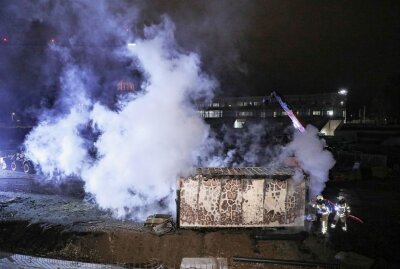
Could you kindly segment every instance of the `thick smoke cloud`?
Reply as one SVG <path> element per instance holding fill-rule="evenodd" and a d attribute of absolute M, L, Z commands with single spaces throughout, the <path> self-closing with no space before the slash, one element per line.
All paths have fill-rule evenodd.
<path fill-rule="evenodd" d="M 88 159 L 87 148 L 84 138 L 80 136 L 79 128 L 85 126 L 89 120 L 89 116 L 88 109 L 92 102 L 86 97 L 86 90 L 90 85 L 91 79 L 88 79 L 89 72 L 74 66 L 67 66 L 64 73 L 60 79 L 62 87 L 62 97 L 59 101 L 60 106 L 64 107 L 63 111 L 67 110 L 63 113 L 54 113 L 54 111 L 43 111 L 41 117 L 41 122 L 31 132 L 27 137 L 25 142 L 26 148 L 26 154 L 36 163 L 40 165 L 40 170 L 51 178 L 62 175 L 79 175 L 85 163 Z"/>
<path fill-rule="evenodd" d="M 255 124 L 254 122 L 244 128 L 239 130 L 224 126 L 220 129 L 221 136 L 215 134 L 210 136 L 206 143 L 202 145 L 200 156 L 200 165 L 211 167 L 235 167 L 266 166 L 272 169 L 277 169 L 283 166 L 289 166 L 293 168 L 295 173 L 293 179 L 297 182 L 303 181 L 305 177 L 304 172 L 309 178 L 309 183 L 310 197 L 313 197 L 323 191 L 325 184 L 329 179 L 329 170 L 335 165 L 335 161 L 331 152 L 325 149 L 325 141 L 318 136 L 318 129 L 309 124 L 303 134 L 291 126 L 286 128 L 280 124 L 269 122 Z"/>
<path fill-rule="evenodd" d="M 308 174 L 310 178 L 309 191 L 310 189 L 310 197 L 320 194 L 323 191 L 325 184 L 329 179 L 329 170 L 336 164 L 332 154 L 328 150 L 324 149 L 326 142 L 318 137 L 318 129 L 311 125 L 307 125 L 305 133 L 295 132 L 293 140 L 288 144 L 282 153 L 281 159 L 287 158 L 288 156 L 293 155 L 298 159 L 300 167 L 302 168 L 304 172 Z"/>
<path fill-rule="evenodd" d="M 231 126 L 223 125 L 218 132 L 212 132 L 209 137 L 206 143 L 203 144 L 198 155 L 200 158 L 199 165 L 210 167 L 240 167 L 263 166 L 271 165 L 282 152 L 282 144 L 285 144 L 285 138 L 288 131 L 281 131 L 285 129 L 281 124 L 265 121 L 260 123 L 252 123 L 246 124 L 244 128 L 240 129 L 236 129 Z"/>
<path fill-rule="evenodd" d="M 104 208 L 112 209 L 116 216 L 142 219 L 151 212 L 169 212 L 175 209 L 174 198 L 175 181 L 178 175 L 190 173 L 195 161 L 193 153 L 203 142 L 208 135 L 208 129 L 191 103 L 199 98 L 211 98 L 216 82 L 200 71 L 200 60 L 197 54 L 185 52 L 176 45 L 174 35 L 174 24 L 165 16 L 161 24 L 144 28 L 142 39 L 135 36 L 119 41 L 125 41 L 125 46 L 117 46 L 105 58 L 130 63 L 124 68 L 132 70 L 139 70 L 143 78 L 139 92 L 119 96 L 114 105 L 110 106 L 94 93 L 101 81 L 110 70 L 98 68 L 98 64 L 88 59 L 88 63 L 82 61 L 81 56 L 94 57 L 90 52 L 86 55 L 79 51 L 57 44 L 51 46 L 52 51 L 59 56 L 64 64 L 59 82 L 61 89 L 53 109 L 42 110 L 39 123 L 28 136 L 25 142 L 27 156 L 40 165 L 41 171 L 52 179 L 56 176 L 76 175 L 81 177 L 85 182 L 86 191 L 93 194 L 98 204 Z M 102 88 L 108 88 L 103 83 Z M 85 136 L 85 130 L 90 134 Z"/>
<path fill-rule="evenodd" d="M 116 209 L 119 216 L 126 214 L 128 209 L 134 208 L 136 217 L 143 218 L 148 212 L 149 208 L 156 211 L 162 210 L 159 201 L 173 209 L 175 207 L 174 194 L 176 179 L 179 174 L 189 173 L 193 167 L 193 151 L 198 148 L 207 136 L 208 128 L 187 100 L 188 94 L 192 97 L 205 91 L 211 91 L 214 87 L 214 82 L 200 72 L 199 67 L 199 60 L 196 54 L 180 54 L 174 48 L 173 31 L 173 25 L 169 20 L 165 20 L 162 26 L 145 28 L 145 39 L 136 40 L 136 45 L 129 47 L 129 53 L 138 59 L 143 69 L 147 72 L 149 77 L 145 86 L 146 93 L 122 107 L 119 112 L 113 112 L 97 103 L 91 113 L 91 118 L 94 124 L 102 133 L 96 143 L 100 158 L 97 163 L 85 171 L 82 175 L 87 184 L 87 190 L 96 194 L 96 200 L 100 206 Z"/>

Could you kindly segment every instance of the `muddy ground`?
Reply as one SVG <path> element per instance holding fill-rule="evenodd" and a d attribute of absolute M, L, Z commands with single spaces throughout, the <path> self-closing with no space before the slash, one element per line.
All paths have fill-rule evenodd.
<path fill-rule="evenodd" d="M 363 220 L 364 224 L 354 221 L 349 221 L 349 231 L 344 234 L 340 229 L 330 230 L 328 235 L 324 237 L 312 232 L 301 233 L 295 240 L 259 240 L 260 236 L 268 236 L 279 233 L 299 233 L 291 230 L 234 229 L 226 230 L 179 230 L 175 233 L 161 236 L 154 235 L 140 223 L 113 219 L 110 212 L 99 209 L 90 199 L 86 199 L 82 193 L 74 190 L 82 189 L 80 184 L 72 181 L 71 185 L 52 189 L 47 186 L 38 186 L 32 178 L 28 179 L 21 175 L 12 176 L 3 174 L 0 184 L 0 251 L 81 261 L 120 264 L 128 266 L 159 263 L 172 268 L 178 268 L 183 257 L 226 257 L 233 268 L 258 268 L 262 266 L 232 262 L 232 257 L 237 256 L 314 261 L 331 263 L 336 262 L 335 255 L 341 251 L 358 253 L 374 260 L 373 268 L 397 268 L 400 264 L 399 250 L 400 242 L 400 182 L 396 179 L 328 183 L 325 194 L 328 199 L 334 200 L 339 190 L 345 193 L 352 208 L 352 213 Z M 261 268 L 280 268 L 271 265 Z"/>

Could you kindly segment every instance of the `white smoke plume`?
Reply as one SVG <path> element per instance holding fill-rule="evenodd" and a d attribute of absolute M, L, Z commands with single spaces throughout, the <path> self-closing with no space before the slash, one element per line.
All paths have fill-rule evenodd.
<path fill-rule="evenodd" d="M 85 92 L 91 91 L 87 87 L 93 83 L 84 84 L 88 79 L 83 74 L 91 73 L 76 67 L 69 67 L 62 78 L 63 92 L 68 92 L 73 99 L 62 96 L 62 102 L 68 109 L 62 116 L 43 121 L 33 129 L 25 143 L 27 154 L 34 162 L 40 165 L 42 172 L 50 176 L 54 174 L 69 175 L 74 174 L 82 177 L 85 182 L 85 190 L 94 195 L 97 202 L 102 208 L 112 209 L 117 217 L 129 217 L 135 219 L 142 219 L 151 213 L 170 212 L 175 210 L 174 193 L 177 176 L 190 172 L 193 167 L 195 160 L 193 153 L 201 145 L 208 135 L 208 128 L 192 105 L 191 100 L 211 94 L 216 85 L 213 80 L 201 72 L 199 57 L 193 53 L 183 53 L 178 50 L 174 40 L 174 24 L 165 16 L 161 25 L 145 28 L 144 38 L 135 40 L 135 45 L 117 52 L 125 57 L 129 57 L 138 65 L 146 76 L 146 80 L 142 86 L 143 93 L 120 100 L 117 112 L 98 102 L 92 104 L 85 97 Z M 100 133 L 94 145 L 97 151 L 97 159 L 90 163 L 88 156 L 88 145 L 78 129 L 92 123 L 92 128 Z"/>
<path fill-rule="evenodd" d="M 285 137 L 285 131 L 282 131 L 283 127 L 278 124 L 267 121 L 256 123 L 252 122 L 244 126 L 244 128 L 236 129 L 232 126 L 223 125 L 220 129 L 215 132 L 210 133 L 207 143 L 203 144 L 198 155 L 200 157 L 199 164 L 206 167 L 239 167 L 262 166 L 270 166 L 277 158 L 280 154 L 284 143 L 282 137 Z"/>
<path fill-rule="evenodd" d="M 224 127 L 222 129 L 222 139 L 215 136 L 210 137 L 207 142 L 202 148 L 203 153 L 199 154 L 203 159 L 200 162 L 202 166 L 217 167 L 235 167 L 258 166 L 266 166 L 272 169 L 278 169 L 283 166 L 289 166 L 294 168 L 294 174 L 292 178 L 296 182 L 300 182 L 304 180 L 304 173 L 309 176 L 309 193 L 311 197 L 321 193 L 325 187 L 325 183 L 329 180 L 329 170 L 335 165 L 335 161 L 331 152 L 325 149 L 325 141 L 318 136 L 318 129 L 311 125 L 308 125 L 304 133 L 299 132 L 294 128 L 283 128 L 277 124 L 271 122 L 266 124 L 251 124 L 240 130 Z M 282 141 L 288 136 L 290 139 L 289 143 Z"/>
<path fill-rule="evenodd" d="M 87 191 L 96 194 L 96 200 L 100 206 L 114 209 L 119 217 L 129 213 L 129 209 L 134 208 L 136 217 L 141 219 L 147 214 L 150 207 L 156 212 L 160 209 L 159 200 L 168 205 L 171 210 L 175 208 L 174 199 L 174 193 L 177 175 L 190 172 L 194 160 L 191 153 L 199 147 L 208 134 L 208 128 L 187 100 L 188 95 L 196 95 L 205 89 L 209 90 L 214 87 L 214 83 L 200 72 L 199 65 L 199 60 L 196 54 L 179 54 L 173 47 L 173 25 L 169 20 L 165 20 L 162 26 L 146 28 L 146 39 L 136 40 L 136 46 L 129 46 L 129 53 L 138 59 L 143 69 L 149 76 L 145 89 L 146 94 L 127 104 L 118 112 L 112 112 L 100 104 L 96 104 L 91 114 L 91 119 L 102 134 L 96 143 L 97 148 L 101 157 L 97 163 L 83 172 L 82 176 L 86 183 Z"/>
<path fill-rule="evenodd" d="M 335 161 L 332 155 L 328 150 L 324 149 L 326 142 L 318 137 L 318 129 L 311 125 L 307 125 L 305 133 L 295 132 L 293 140 L 288 144 L 281 155 L 281 159 L 294 154 L 304 172 L 309 175 L 310 181 L 309 185 L 310 197 L 313 197 L 323 191 L 325 184 L 329 179 L 329 170 L 335 165 Z M 295 178 L 300 179 L 302 178 L 298 173 Z"/>
<path fill-rule="evenodd" d="M 85 81 L 86 71 L 69 65 L 61 78 L 63 87 L 62 90 L 64 94 L 60 105 L 65 107 L 67 111 L 64 115 L 55 116 L 50 112 L 44 114 L 41 122 L 32 131 L 27 137 L 25 143 L 27 156 L 35 163 L 40 165 L 41 171 L 50 177 L 48 179 L 54 179 L 54 176 L 71 175 L 79 175 L 88 157 L 84 139 L 79 134 L 79 127 L 83 126 L 88 123 L 89 115 L 88 110 L 90 102 L 85 95 L 86 89 Z"/>

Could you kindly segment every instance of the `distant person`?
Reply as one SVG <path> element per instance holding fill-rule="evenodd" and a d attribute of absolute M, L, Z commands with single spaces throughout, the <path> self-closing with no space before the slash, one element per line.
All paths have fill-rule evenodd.
<path fill-rule="evenodd" d="M 332 225 L 331 223 L 331 227 L 332 229 L 336 228 L 336 226 L 339 220 L 339 218 L 342 224 L 342 229 L 343 231 L 347 231 L 347 217 L 350 213 L 350 208 L 348 204 L 346 202 L 344 196 L 340 195 L 336 198 L 338 198 L 338 202 L 335 205 L 335 211 L 336 211 L 334 219 Z"/>
<path fill-rule="evenodd" d="M 313 205 L 311 206 L 317 210 L 316 215 L 317 213 L 317 219 L 319 219 L 321 224 L 321 232 L 324 236 L 326 234 L 328 225 L 328 219 L 329 215 L 331 212 L 329 208 L 326 203 L 327 203 L 324 199 L 322 195 L 318 195 L 317 194 L 315 203 L 311 204 Z"/>

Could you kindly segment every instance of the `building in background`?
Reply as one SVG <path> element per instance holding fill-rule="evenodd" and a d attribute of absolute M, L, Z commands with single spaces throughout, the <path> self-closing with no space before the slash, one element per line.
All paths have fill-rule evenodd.
<path fill-rule="evenodd" d="M 285 121 L 290 122 L 285 112 L 275 100 L 269 96 L 259 96 L 255 97 L 222 97 L 216 98 L 211 102 L 197 103 L 198 110 L 202 117 L 212 126 L 216 127 L 225 124 L 238 128 L 243 128 L 249 122 L 258 122 L 266 120 Z M 335 130 L 338 126 L 346 121 L 346 111 L 347 95 L 340 92 L 331 93 L 311 94 L 284 95 L 283 98 L 297 115 L 300 120 L 304 125 L 311 124 L 315 126 L 323 133 L 327 135 L 333 135 Z"/>

